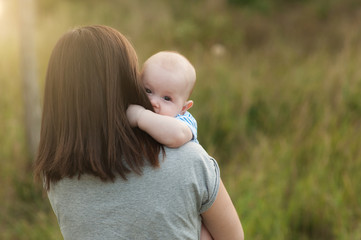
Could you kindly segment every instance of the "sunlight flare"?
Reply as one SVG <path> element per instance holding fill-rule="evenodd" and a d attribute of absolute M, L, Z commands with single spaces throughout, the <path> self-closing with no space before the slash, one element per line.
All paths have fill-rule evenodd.
<path fill-rule="evenodd" d="M 1 18 L 4 12 L 4 4 L 3 0 L 0 0 L 0 18 Z"/>

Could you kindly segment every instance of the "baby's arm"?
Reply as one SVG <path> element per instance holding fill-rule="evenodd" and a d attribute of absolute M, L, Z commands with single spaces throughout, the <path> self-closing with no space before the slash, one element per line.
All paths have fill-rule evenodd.
<path fill-rule="evenodd" d="M 130 105 L 127 110 L 127 116 L 130 123 L 132 127 L 138 127 L 142 130 L 146 132 L 150 135 L 157 141 L 162 144 L 168 147 L 174 148 L 179 147 L 191 140 L 193 136 L 192 132 L 188 126 L 184 122 L 173 117 L 166 116 L 157 114 L 138 105 Z"/>

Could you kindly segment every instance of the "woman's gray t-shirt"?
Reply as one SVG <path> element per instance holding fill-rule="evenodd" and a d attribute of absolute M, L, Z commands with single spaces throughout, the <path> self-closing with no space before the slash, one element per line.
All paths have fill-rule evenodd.
<path fill-rule="evenodd" d="M 76 239 L 88 240 L 105 239 L 109 240 L 116 239 L 198 239 L 200 234 L 201 219 L 200 214 L 207 210 L 213 203 L 217 195 L 220 181 L 219 169 L 215 160 L 209 156 L 201 146 L 192 141 L 177 149 L 165 148 L 166 155 L 165 160 L 161 161 L 160 168 L 144 167 L 142 176 L 130 173 L 127 182 L 119 177 L 113 182 L 104 182 L 99 179 L 89 175 L 82 175 L 80 180 L 66 178 L 51 186 L 48 196 L 58 221 L 62 233 L 65 240 Z"/>

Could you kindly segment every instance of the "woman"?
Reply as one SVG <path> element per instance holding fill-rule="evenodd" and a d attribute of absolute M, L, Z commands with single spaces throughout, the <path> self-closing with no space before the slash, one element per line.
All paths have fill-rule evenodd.
<path fill-rule="evenodd" d="M 189 143 L 178 149 L 170 149 L 162 146 L 146 134 L 138 129 L 132 129 L 126 117 L 126 109 L 131 104 L 137 104 L 153 110 L 139 79 L 137 58 L 134 49 L 124 36 L 114 29 L 104 26 L 85 26 L 68 32 L 57 42 L 50 59 L 46 79 L 41 134 L 38 157 L 35 162 L 35 177 L 42 178 L 48 193 L 49 199 L 57 218 L 64 239 L 199 239 L 201 218 L 215 239 L 243 239 L 243 230 L 235 209 L 220 179 L 217 163 L 197 144 Z"/>

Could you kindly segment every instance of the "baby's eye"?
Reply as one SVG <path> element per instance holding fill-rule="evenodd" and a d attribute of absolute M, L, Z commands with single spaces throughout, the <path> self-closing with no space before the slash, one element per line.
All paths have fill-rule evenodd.
<path fill-rule="evenodd" d="M 146 93 L 148 93 L 149 94 L 153 92 L 149 89 L 147 88 L 145 89 Z"/>
<path fill-rule="evenodd" d="M 172 101 L 171 97 L 167 96 L 165 96 L 162 98 L 166 101 Z"/>

